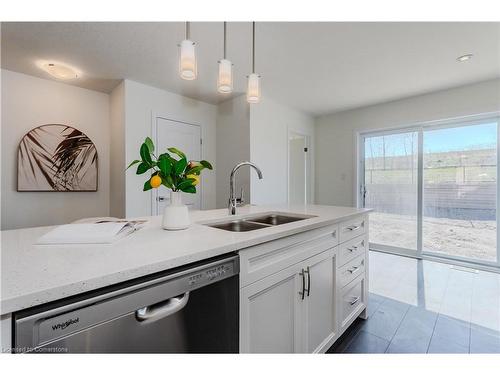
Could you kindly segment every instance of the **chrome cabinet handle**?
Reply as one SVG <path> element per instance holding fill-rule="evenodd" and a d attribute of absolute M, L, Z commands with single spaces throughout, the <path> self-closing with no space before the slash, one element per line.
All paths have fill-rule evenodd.
<path fill-rule="evenodd" d="M 361 225 L 352 225 L 354 226 L 350 226 L 345 229 L 347 229 L 351 231 L 353 231 L 361 228 Z"/>
<path fill-rule="evenodd" d="M 310 294 L 311 286 L 311 280 L 310 269 L 308 265 L 306 271 L 303 272 L 307 273 L 308 286 L 306 290 L 307 292 L 307 296 L 311 295 Z"/>
<path fill-rule="evenodd" d="M 351 252 L 352 252 L 358 249 L 359 247 L 360 245 L 361 247 L 361 242 L 359 246 L 357 245 L 355 245 L 349 248 L 346 249 Z"/>
<path fill-rule="evenodd" d="M 354 298 L 350 303 L 351 306 L 355 304 L 359 301 L 361 297 L 359 296 L 358 296 Z"/>
<path fill-rule="evenodd" d="M 362 262 L 360 265 L 356 266 L 354 266 L 350 269 L 347 270 L 352 274 L 353 274 L 360 270 L 362 268 L 360 268 L 362 264 Z"/>
<path fill-rule="evenodd" d="M 299 274 L 301 277 L 302 275 L 302 291 L 298 294 L 301 295 L 301 300 L 304 300 L 305 296 L 305 273 L 303 268 Z"/>
<path fill-rule="evenodd" d="M 142 308 L 136 311 L 135 315 L 137 320 L 141 322 L 147 323 L 154 322 L 160 319 L 164 318 L 177 312 L 184 308 L 187 304 L 189 299 L 189 292 L 187 292 L 179 297 L 174 297 L 167 300 L 163 302 Z"/>

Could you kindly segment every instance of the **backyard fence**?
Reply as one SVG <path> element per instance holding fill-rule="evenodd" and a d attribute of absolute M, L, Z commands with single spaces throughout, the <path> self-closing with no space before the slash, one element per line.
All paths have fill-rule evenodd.
<path fill-rule="evenodd" d="M 454 183 L 424 184 L 424 191 L 423 208 L 425 216 L 438 217 L 445 217 L 453 219 L 480 220 L 494 220 L 496 216 L 496 182 L 483 182 L 477 183 L 458 184 Z M 416 184 L 372 184 L 366 183 L 367 192 L 365 202 L 366 207 L 374 208 L 380 212 L 410 215 L 416 215 L 417 209 L 417 189 Z"/>

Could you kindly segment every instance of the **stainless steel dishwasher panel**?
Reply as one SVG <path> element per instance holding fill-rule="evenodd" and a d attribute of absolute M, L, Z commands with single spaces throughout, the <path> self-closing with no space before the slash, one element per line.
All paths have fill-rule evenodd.
<path fill-rule="evenodd" d="M 239 312 L 239 282 L 238 278 L 239 266 L 238 257 L 233 255 L 162 277 L 66 305 L 54 308 L 49 305 L 45 311 L 25 316 L 15 317 L 15 343 L 18 352 L 121 353 L 225 353 L 238 352 Z"/>

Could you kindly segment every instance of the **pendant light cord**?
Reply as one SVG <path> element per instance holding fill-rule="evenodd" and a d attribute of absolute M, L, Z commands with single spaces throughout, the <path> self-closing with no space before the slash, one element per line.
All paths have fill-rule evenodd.
<path fill-rule="evenodd" d="M 185 22 L 185 39 L 188 40 L 189 40 L 190 36 L 190 24 L 189 22 Z"/>
<path fill-rule="evenodd" d="M 252 73 L 255 73 L 255 22 L 253 22 L 252 25 Z"/>
<path fill-rule="evenodd" d="M 226 41 L 227 43 L 226 34 L 226 22 L 223 23 L 224 27 L 224 34 L 223 51 L 223 58 L 226 59 Z"/>

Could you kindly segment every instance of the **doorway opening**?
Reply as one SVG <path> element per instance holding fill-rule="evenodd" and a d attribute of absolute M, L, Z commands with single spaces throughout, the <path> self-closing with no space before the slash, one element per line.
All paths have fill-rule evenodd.
<path fill-rule="evenodd" d="M 288 131 L 288 204 L 305 204 L 310 201 L 310 183 L 310 161 L 309 157 L 310 151 L 310 147 L 309 136 L 295 131 Z"/>

